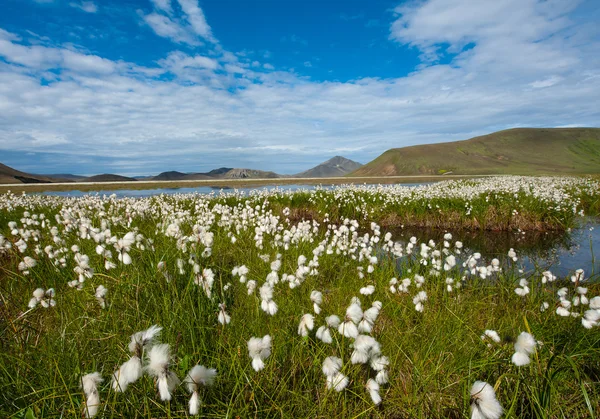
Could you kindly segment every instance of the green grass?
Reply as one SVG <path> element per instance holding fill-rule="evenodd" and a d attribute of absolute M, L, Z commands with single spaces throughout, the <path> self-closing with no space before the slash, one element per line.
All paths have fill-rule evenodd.
<path fill-rule="evenodd" d="M 169 403 L 159 400 L 153 380 L 146 374 L 123 394 L 112 392 L 109 377 L 128 357 L 129 335 L 157 323 L 164 328 L 159 340 L 172 346 L 173 369 L 181 379 L 197 362 L 219 371 L 215 385 L 202 390 L 201 417 L 292 417 L 469 418 L 469 390 L 474 381 L 483 380 L 497 386 L 497 395 L 509 418 L 595 418 L 600 400 L 600 328 L 584 329 L 579 318 L 565 318 L 555 315 L 556 289 L 567 285 L 571 296 L 574 288 L 570 281 L 541 285 L 539 273 L 526 273 L 532 292 L 523 298 L 513 292 L 521 276 L 518 263 L 503 260 L 505 271 L 486 280 L 469 276 L 459 267 L 435 277 L 416 255 L 400 258 L 383 251 L 381 241 L 366 253 L 379 257 L 373 273 L 367 274 L 368 262 L 352 259 L 360 250 L 320 255 L 317 276 L 308 276 L 299 287 L 291 290 L 285 282 L 276 285 L 274 298 L 280 309 L 274 317 L 262 312 L 258 295 L 248 296 L 244 285 L 231 275 L 232 267 L 245 264 L 260 288 L 271 268 L 259 256 L 282 254 L 282 273 L 294 274 L 300 254 L 311 260 L 315 247 L 326 238 L 326 225 L 308 224 L 312 233 L 284 248 L 281 236 L 306 224 L 286 221 L 282 209 L 285 198 L 239 200 L 235 198 L 208 201 L 201 198 L 157 197 L 145 200 L 110 201 L 93 198 L 65 201 L 33 200 L 26 205 L 0 211 L 0 233 L 15 243 L 6 223 L 24 218 L 24 211 L 47 216 L 47 226 L 31 224 L 29 230 L 39 230 L 38 242 L 31 238 L 24 255 L 13 248 L 0 255 L 0 417 L 80 418 L 84 396 L 78 385 L 82 375 L 95 371 L 102 373 L 100 418 L 185 418 L 189 394 L 180 386 Z M 328 346 L 315 338 L 315 331 L 331 313 L 342 317 L 353 296 L 359 296 L 365 309 L 378 299 L 384 306 L 372 333 L 390 360 L 389 383 L 381 386 L 382 405 L 374 406 L 363 385 L 373 374 L 367 366 L 350 364 L 351 340 L 334 333 L 334 343 Z M 106 271 L 93 239 L 79 237 L 79 226 L 87 222 L 96 227 L 107 221 L 113 235 L 121 237 L 133 229 L 142 235 L 146 250 L 132 248 L 133 264 Z M 82 254 L 88 255 L 95 273 L 80 292 L 66 285 L 75 278 L 73 252 L 67 249 L 66 267 L 57 269 L 49 258 L 34 253 L 35 244 L 68 248 L 77 243 Z M 177 218 L 183 235 L 193 236 L 193 224 L 209 226 L 214 235 L 211 257 L 202 258 L 203 245 L 192 246 L 164 234 L 167 225 Z M 321 366 L 325 357 L 335 355 L 344 359 L 344 373 L 352 379 L 348 387 L 341 393 L 326 390 Z M 424 275 L 428 297 L 423 314 L 415 311 L 412 299 L 419 289 L 412 285 L 408 294 L 393 294 L 388 290 L 390 278 L 413 278 L 416 273 Z M 517 367 L 510 363 L 514 341 L 521 331 L 529 331 L 543 344 L 528 366 Z M 271 334 L 274 350 L 261 372 L 253 371 L 246 344 L 250 337 Z M 297 335 L 298 322 L 304 313 L 313 313 L 310 292 L 315 289 L 323 292 L 322 314 L 315 316 L 315 328 L 307 339 Z M 188 259 L 216 272 L 212 299 L 195 284 Z M 33 290 L 38 287 L 56 288 L 57 307 L 26 309 Z M 256 247 L 255 230 L 259 217 L 263 220 L 279 215 L 279 230 L 264 233 L 262 248 Z M 485 329 L 495 329 L 504 340 L 489 348 L 479 337 Z M 108 288 L 107 308 L 102 310 L 94 297 L 94 289 L 101 284 Z M 218 303 L 224 302 L 233 321 L 224 327 L 217 322 Z M 26 253 L 39 261 L 27 276 L 17 266 Z M 445 280 L 448 275 L 458 282 L 466 275 L 462 288 L 447 292 Z M 54 221 L 57 213 L 64 219 L 67 213 L 74 215 L 71 229 Z M 57 225 L 63 244 L 56 245 L 50 233 L 50 225 Z M 301 194 L 296 197 L 299 206 L 322 202 Z M 360 296 L 359 289 L 370 283 L 377 288 L 372 296 Z M 361 235 L 370 231 L 369 219 L 359 215 Z M 587 296 L 600 295 L 600 283 L 589 283 Z M 163 260 L 172 280 L 168 281 L 156 267 Z M 185 274 L 178 273 L 176 259 L 185 260 Z M 550 309 L 541 313 L 539 307 L 544 300 L 550 303 Z M 238 221 L 227 223 L 222 215 L 227 205 L 230 219 Z M 357 268 L 364 267 L 365 278 L 360 280 Z M 233 245 L 228 235 L 231 231 L 237 236 Z"/>
<path fill-rule="evenodd" d="M 452 172 L 452 174 L 503 174 L 522 175 L 559 174 L 592 174 L 600 172 L 600 128 L 517 128 L 497 132 L 463 141 L 413 146 L 388 150 L 374 160 L 353 172 L 350 176 L 365 176 L 433 174 Z"/>

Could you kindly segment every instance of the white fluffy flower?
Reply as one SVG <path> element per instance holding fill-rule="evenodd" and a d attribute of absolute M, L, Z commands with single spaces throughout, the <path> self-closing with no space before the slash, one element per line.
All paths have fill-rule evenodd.
<path fill-rule="evenodd" d="M 521 366 L 526 365 L 530 363 L 529 355 L 535 352 L 536 347 L 537 343 L 533 336 L 526 332 L 522 332 L 517 339 L 516 343 L 514 345 L 515 352 L 512 357 L 512 362 L 517 366 Z"/>
<path fill-rule="evenodd" d="M 471 396 L 471 419 L 499 419 L 503 412 L 503 408 L 497 399 L 493 387 L 487 383 L 482 381 L 476 381 L 473 385 L 470 392 Z"/>
<path fill-rule="evenodd" d="M 172 396 L 171 393 L 180 382 L 176 374 L 169 369 L 170 355 L 170 348 L 168 344 L 159 344 L 151 347 L 149 354 L 149 362 L 147 367 L 149 374 L 157 378 L 157 386 L 161 400 L 166 401 L 171 400 Z"/>
<path fill-rule="evenodd" d="M 199 386 L 201 384 L 205 386 L 212 385 L 217 374 L 216 370 L 207 368 L 201 365 L 195 365 L 189 372 L 183 381 L 189 391 L 192 395 L 189 404 L 189 411 L 190 415 L 194 415 L 198 414 L 199 407 L 201 403 L 198 392 Z"/>
<path fill-rule="evenodd" d="M 264 360 L 270 356 L 271 352 L 271 338 L 269 335 L 265 335 L 263 338 L 259 338 L 253 337 L 248 341 L 248 347 L 249 355 L 252 360 L 252 366 L 256 371 L 260 371 L 265 367 Z"/>
<path fill-rule="evenodd" d="M 314 329 L 314 316 L 308 313 L 303 315 L 300 321 L 298 328 L 298 334 L 303 337 L 304 337 L 308 336 L 309 332 Z"/>
<path fill-rule="evenodd" d="M 84 407 L 83 414 L 85 418 L 91 418 L 95 417 L 98 412 L 100 401 L 97 385 L 103 381 L 103 379 L 99 372 L 95 372 L 83 376 L 81 380 L 81 386 L 86 396 L 86 400 Z"/>

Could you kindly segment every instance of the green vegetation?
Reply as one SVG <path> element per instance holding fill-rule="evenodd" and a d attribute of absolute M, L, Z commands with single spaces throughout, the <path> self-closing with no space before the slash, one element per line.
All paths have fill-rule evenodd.
<path fill-rule="evenodd" d="M 158 340 L 171 346 L 171 369 L 181 380 L 196 363 L 218 370 L 214 385 L 200 390 L 200 417 L 280 417 L 469 418 L 469 390 L 477 379 L 492 384 L 508 418 L 597 418 L 600 401 L 600 327 L 583 323 L 600 303 L 598 273 L 581 272 L 574 282 L 539 272 L 521 272 L 520 255 L 504 255 L 496 261 L 480 259 L 453 236 L 431 244 L 430 237 L 416 237 L 414 242 L 397 242 L 385 228 L 371 223 L 385 205 L 401 202 L 403 192 L 356 188 L 293 194 L 263 193 L 247 198 L 232 196 L 210 199 L 197 195 L 159 196 L 143 199 L 24 197 L 12 195 L 0 197 L 0 412 L 2 418 L 80 418 L 86 397 L 78 385 L 83 375 L 97 371 L 105 378 L 98 388 L 100 399 L 98 418 L 186 418 L 189 394 L 183 385 L 175 388 L 170 401 L 161 401 L 153 378 L 145 374 L 120 394 L 111 387 L 111 376 L 131 355 L 127 347 L 131 335 L 156 323 L 164 328 Z M 409 210 L 438 212 L 437 201 L 454 199 L 457 213 L 486 212 L 514 188 L 522 190 L 510 201 L 512 205 L 534 205 L 557 216 L 590 206 L 584 196 L 598 197 L 597 184 L 580 180 L 501 178 L 483 181 L 449 183 L 418 189 L 421 201 L 433 203 L 433 208 L 414 206 Z M 316 332 L 330 314 L 344 318 L 353 297 L 359 297 L 364 311 L 380 302 L 382 307 L 369 333 L 381 346 L 381 354 L 389 359 L 387 383 L 380 384 L 381 405 L 374 404 L 364 384 L 376 374 L 369 364 L 352 364 L 353 341 L 333 328 L 331 345 L 316 338 Z M 349 384 L 341 393 L 327 388 L 322 368 L 325 357 L 340 356 Z M 254 371 L 247 344 L 250 337 L 272 336 L 272 352 L 261 371 Z M 515 341 L 521 332 L 530 332 L 539 343 L 528 365 L 517 366 L 511 362 Z M 27 308 L 34 290 L 54 288 L 56 306 Z M 262 309 L 263 286 L 270 286 L 278 311 L 271 316 Z M 303 314 L 314 314 L 314 326 L 304 338 L 297 332 Z M 467 191 L 479 191 L 483 199 L 471 198 L 472 208 L 452 196 L 469 196 Z M 316 313 L 311 296 L 313 289 L 322 292 L 321 313 Z M 321 222 L 301 220 L 300 209 L 320 215 Z M 480 338 L 488 328 L 499 332 L 501 342 Z M 221 302 L 232 321 L 226 325 L 218 322 Z M 94 295 L 101 284 L 109 291 L 101 301 Z M 249 269 L 244 279 L 232 272 L 243 265 Z M 569 313 L 564 317 L 556 313 L 561 306 Z"/>
<path fill-rule="evenodd" d="M 524 175 L 557 174 L 589 174 L 600 173 L 600 128 L 516 128 L 497 132 L 463 141 L 421 145 L 388 150 L 379 157 L 353 172 L 350 176 L 373 176 L 431 174 L 439 174 L 450 171 L 454 174 L 501 174 Z"/>

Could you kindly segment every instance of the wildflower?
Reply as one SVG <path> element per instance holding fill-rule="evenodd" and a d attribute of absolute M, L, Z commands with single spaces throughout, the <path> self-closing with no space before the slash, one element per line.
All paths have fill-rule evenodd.
<path fill-rule="evenodd" d="M 485 382 L 480 381 L 476 381 L 473 385 L 470 392 L 471 396 L 471 419 L 499 419 L 503 412 L 503 408 L 496 398 L 495 392 L 492 386 Z"/>
<path fill-rule="evenodd" d="M 526 332 L 522 332 L 517 339 L 516 343 L 514 345 L 515 352 L 512 357 L 512 362 L 517 366 L 521 366 L 526 365 L 530 363 L 529 355 L 535 352 L 536 347 L 537 343 L 533 336 Z"/>
<path fill-rule="evenodd" d="M 372 307 L 364 311 L 362 319 L 358 325 L 358 331 L 361 333 L 371 333 L 375 321 L 379 314 L 380 309 L 380 305 L 375 305 L 375 302 Z"/>
<path fill-rule="evenodd" d="M 584 270 L 582 269 L 577 269 L 574 274 L 574 275 L 571 276 L 571 280 L 572 282 L 577 284 L 578 283 L 584 281 Z"/>
<path fill-rule="evenodd" d="M 265 335 L 263 338 L 259 338 L 253 337 L 248 341 L 248 347 L 249 355 L 252 359 L 252 366 L 255 371 L 259 371 L 263 369 L 265 365 L 264 360 L 270 356 L 271 352 L 271 338 L 269 335 Z"/>
<path fill-rule="evenodd" d="M 514 290 L 517 295 L 522 296 L 529 294 L 530 290 L 528 286 L 529 285 L 528 281 L 524 278 L 521 278 L 519 282 L 520 288 L 517 288 Z"/>
<path fill-rule="evenodd" d="M 316 315 L 320 314 L 321 308 L 320 310 L 320 306 L 322 303 L 323 297 L 322 293 L 316 290 L 312 290 L 314 291 L 311 291 L 310 298 L 313 303 L 313 308 Z"/>
<path fill-rule="evenodd" d="M 367 363 L 372 356 L 381 354 L 380 347 L 378 342 L 372 337 L 368 335 L 358 335 L 354 342 L 354 349 L 351 356 L 351 360 L 352 364 L 363 364 Z"/>
<path fill-rule="evenodd" d="M 99 372 L 95 372 L 88 374 L 84 375 L 81 380 L 81 386 L 85 394 L 86 398 L 83 414 L 85 418 L 91 418 L 95 417 L 98 412 L 100 401 L 97 385 L 104 381 Z"/>
<path fill-rule="evenodd" d="M 112 381 L 112 386 L 115 391 L 120 392 L 125 392 L 129 384 L 138 380 L 142 375 L 142 364 L 141 359 L 144 349 L 150 348 L 154 342 L 154 340 L 162 330 L 162 327 L 154 325 L 146 330 L 134 333 L 131 337 L 128 347 L 133 356 L 130 359 L 121 365 L 119 369 L 113 374 Z"/>
<path fill-rule="evenodd" d="M 37 306 L 38 302 L 44 308 L 54 307 L 56 305 L 56 301 L 54 300 L 55 292 L 53 288 L 46 290 L 42 288 L 37 288 L 33 293 L 33 298 L 31 298 L 28 304 L 28 308 L 33 308 Z"/>
<path fill-rule="evenodd" d="M 105 297 L 108 291 L 103 285 L 99 285 L 96 290 L 95 293 L 95 297 L 102 309 L 106 308 Z"/>
<path fill-rule="evenodd" d="M 18 270 L 23 272 L 24 276 L 29 274 L 29 269 L 35 267 L 37 263 L 36 260 L 28 256 L 25 256 L 22 262 L 20 262 L 18 266 Z"/>
<path fill-rule="evenodd" d="M 366 388 L 374 404 L 377 405 L 381 402 L 381 397 L 379 394 L 379 384 L 373 379 L 369 379 L 366 384 Z"/>
<path fill-rule="evenodd" d="M 131 247 L 135 242 L 135 234 L 132 232 L 128 232 L 122 239 L 118 239 L 116 243 L 115 242 L 115 247 L 119 253 L 118 256 L 118 260 L 122 262 L 123 264 L 128 265 L 132 263 L 132 259 L 128 253 L 130 251 Z"/>
<path fill-rule="evenodd" d="M 323 373 L 327 376 L 332 376 L 339 372 L 341 369 L 342 365 L 342 361 L 340 358 L 331 356 L 326 358 L 325 359 L 323 363 L 322 368 Z"/>
<path fill-rule="evenodd" d="M 212 294 L 212 288 L 214 281 L 215 276 L 212 270 L 208 268 L 208 269 L 204 268 L 201 274 L 197 274 L 194 282 L 203 289 L 208 298 L 211 298 Z"/>
<path fill-rule="evenodd" d="M 277 304 L 272 300 L 273 294 L 273 289 L 267 282 L 260 287 L 259 291 L 261 298 L 261 309 L 268 314 L 272 316 L 276 314 L 278 310 Z"/>
<path fill-rule="evenodd" d="M 415 310 L 419 312 L 423 312 L 424 308 L 423 302 L 427 301 L 428 297 L 425 291 L 420 291 L 413 299 L 413 303 L 415 306 Z"/>
<path fill-rule="evenodd" d="M 584 316 L 582 319 L 582 324 L 586 329 L 590 329 L 595 326 L 599 326 L 598 325 L 600 321 L 600 310 L 591 309 L 586 311 L 585 310 Z"/>
<path fill-rule="evenodd" d="M 253 280 L 249 280 L 246 284 L 247 289 L 247 293 L 248 295 L 252 295 L 254 293 L 256 286 L 256 281 Z"/>
<path fill-rule="evenodd" d="M 331 328 L 338 328 L 341 322 L 338 316 L 334 315 L 326 317 L 325 322 L 326 320 L 326 325 L 318 327 L 316 334 L 316 337 L 325 343 L 329 344 L 332 343 Z"/>
<path fill-rule="evenodd" d="M 358 330 L 356 326 L 362 318 L 363 314 L 362 310 L 360 306 L 357 302 L 352 302 L 350 306 L 347 309 L 344 323 L 340 324 L 338 328 L 339 333 L 346 337 L 355 338 L 358 334 Z"/>
<path fill-rule="evenodd" d="M 298 334 L 303 337 L 307 337 L 309 333 L 314 327 L 314 316 L 311 314 L 307 313 L 302 316 L 298 329 Z"/>
<path fill-rule="evenodd" d="M 327 376 L 326 385 L 326 389 L 333 389 L 338 392 L 341 392 L 347 386 L 349 382 L 349 378 L 341 372 L 338 372 L 333 375 Z"/>
<path fill-rule="evenodd" d="M 375 288 L 373 285 L 369 285 L 360 289 L 360 294 L 367 296 L 373 294 L 375 290 Z"/>
<path fill-rule="evenodd" d="M 494 342 L 499 343 L 501 342 L 501 339 L 499 335 L 496 331 L 492 330 L 485 330 L 483 334 L 482 336 L 481 334 L 481 339 L 485 341 L 486 339 L 490 339 Z M 488 347 L 492 347 L 491 343 L 488 343 Z"/>
<path fill-rule="evenodd" d="M 217 374 L 216 369 L 210 369 L 200 365 L 195 365 L 189 372 L 183 381 L 189 391 L 192 395 L 189 404 L 189 411 L 190 415 L 197 415 L 201 403 L 198 392 L 199 386 L 201 384 L 205 386 L 212 385 Z"/>
<path fill-rule="evenodd" d="M 589 302 L 589 306 L 591 309 L 600 310 L 600 296 L 595 296 L 597 297 L 593 297 Z"/>
<path fill-rule="evenodd" d="M 159 344 L 154 346 L 150 349 L 149 356 L 149 363 L 147 367 L 149 374 L 157 378 L 157 386 L 161 400 L 166 401 L 171 400 L 171 393 L 180 382 L 180 381 L 174 372 L 169 369 L 170 355 L 170 349 L 168 344 Z"/>
<path fill-rule="evenodd" d="M 220 303 L 219 306 L 218 320 L 221 325 L 230 324 L 231 318 L 230 316 L 225 310 L 226 307 L 224 303 Z"/>

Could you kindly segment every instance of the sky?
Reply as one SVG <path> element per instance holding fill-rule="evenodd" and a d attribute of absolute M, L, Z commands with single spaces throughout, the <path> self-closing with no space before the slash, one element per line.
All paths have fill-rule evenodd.
<path fill-rule="evenodd" d="M 29 173 L 155 175 L 163 171 L 202 172 L 221 167 L 252 168 L 286 174 L 298 173 L 338 154 L 365 164 L 388 149 L 420 144 L 462 140 L 500 130 L 517 127 L 600 127 L 600 2 L 593 0 L 302 0 L 0 0 L 0 162 Z"/>

